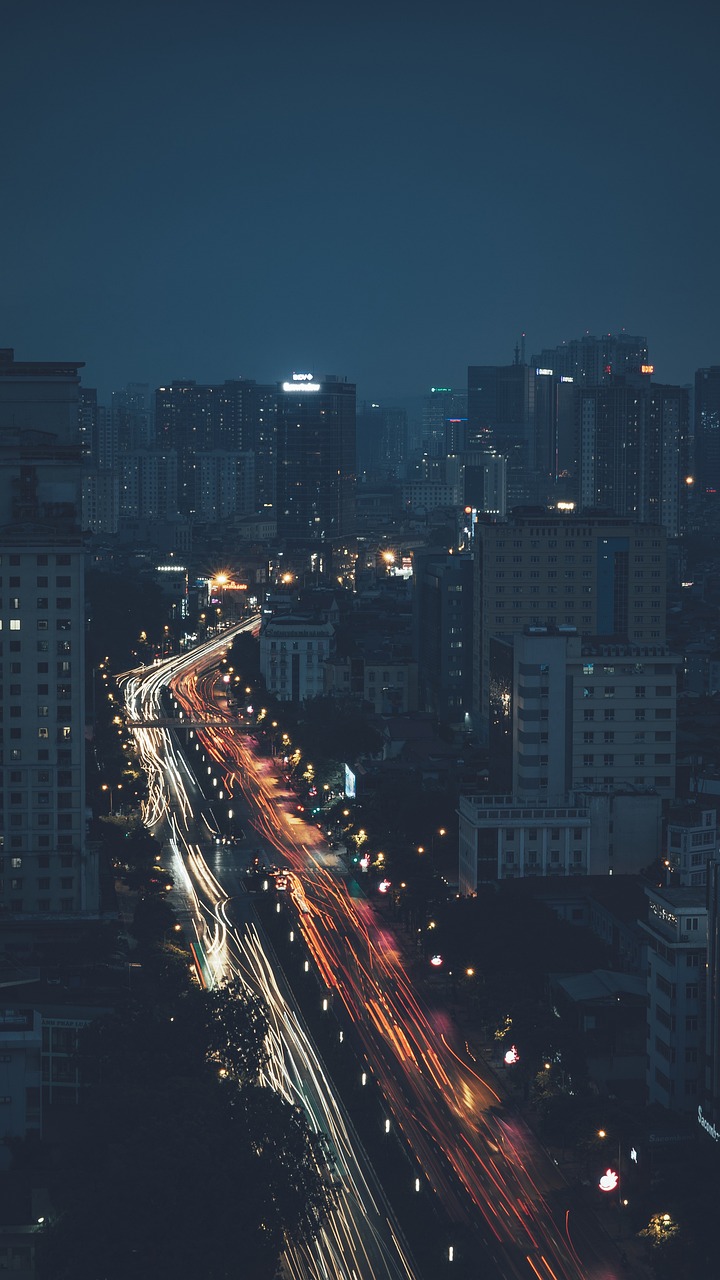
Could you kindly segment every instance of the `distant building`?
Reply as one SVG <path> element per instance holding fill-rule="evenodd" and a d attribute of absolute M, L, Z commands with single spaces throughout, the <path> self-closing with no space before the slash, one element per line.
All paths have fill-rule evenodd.
<path fill-rule="evenodd" d="M 579 471 L 577 497 L 580 509 L 607 508 L 618 516 L 661 525 L 669 537 L 677 537 L 684 527 L 689 434 L 689 397 L 686 388 L 654 384 L 649 375 L 636 374 L 618 378 L 605 385 L 578 388 L 576 402 L 579 448 Z"/>
<path fill-rule="evenodd" d="M 601 385 L 620 375 L 650 371 L 648 345 L 646 337 L 622 333 L 615 335 L 610 334 L 597 337 L 587 334 L 550 348 L 546 348 L 532 358 L 533 365 L 548 368 L 555 374 L 573 378 L 575 382 L 584 385 Z"/>
<path fill-rule="evenodd" d="M 472 684 L 472 621 L 473 563 L 471 554 L 450 554 L 441 550 L 424 549 L 414 552 L 413 653 L 417 661 L 421 709 L 433 713 L 442 724 L 465 726 L 471 706 Z"/>
<path fill-rule="evenodd" d="M 720 493 L 720 365 L 697 370 L 695 377 L 694 416 L 694 434 L 696 485 L 698 492 Z"/>
<path fill-rule="evenodd" d="M 333 541 L 351 534 L 355 528 L 356 387 L 346 379 L 330 375 L 317 379 L 311 374 L 294 374 L 278 386 L 277 449 L 277 529 L 279 539 L 305 546 Z"/>

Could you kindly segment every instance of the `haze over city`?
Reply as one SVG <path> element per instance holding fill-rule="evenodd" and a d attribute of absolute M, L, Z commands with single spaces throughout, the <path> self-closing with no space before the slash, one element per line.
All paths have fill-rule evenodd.
<path fill-rule="evenodd" d="M 358 385 L 358 398 L 403 401 L 438 381 L 462 386 L 469 363 L 509 363 L 520 333 L 527 332 L 527 354 L 588 332 L 644 333 L 660 380 L 685 384 L 717 355 L 718 328 L 716 36 L 714 6 L 528 4 L 370 5 L 193 3 L 99 6 L 76 0 L 62 6 L 32 2 L 3 8 L 3 340 L 29 359 L 53 355 L 87 362 L 83 381 L 98 388 L 102 403 L 129 379 L 158 385 L 177 377 L 214 381 L 241 375 L 271 382 L 300 367 L 348 374 Z"/>

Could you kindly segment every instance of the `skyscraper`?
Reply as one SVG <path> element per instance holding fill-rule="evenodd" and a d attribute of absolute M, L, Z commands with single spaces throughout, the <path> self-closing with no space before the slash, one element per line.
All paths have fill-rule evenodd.
<path fill-rule="evenodd" d="M 720 492 L 720 365 L 697 370 L 695 378 L 694 431 L 697 488 L 699 492 Z"/>
<path fill-rule="evenodd" d="M 629 373 L 652 372 L 649 362 L 647 338 L 622 332 L 616 335 L 609 334 L 597 337 L 588 334 L 550 348 L 546 348 L 532 358 L 534 366 L 553 370 L 556 375 L 570 377 L 577 383 L 585 385 L 599 385 L 614 377 Z"/>
<path fill-rule="evenodd" d="M 684 526 L 684 479 L 688 464 L 689 402 L 687 389 L 653 383 L 648 375 L 629 374 L 599 386 L 578 388 L 576 404 L 579 444 L 579 483 L 577 496 L 581 509 L 604 507 L 619 515 L 662 525 L 670 537 L 677 537 Z"/>
<path fill-rule="evenodd" d="M 331 541 L 354 532 L 355 457 L 356 453 L 356 387 L 344 378 L 332 375 L 316 380 L 311 373 L 294 373 L 278 389 L 277 450 L 277 529 L 279 538 L 302 545 Z"/>
<path fill-rule="evenodd" d="M 2 803 L 0 909 L 21 917 L 95 915 L 98 909 L 97 861 L 85 846 L 84 682 L 84 563 L 80 529 L 81 493 L 81 448 L 78 409 L 80 362 L 16 362 L 11 348 L 0 350 L 0 629 L 3 705 L 0 788 Z"/>

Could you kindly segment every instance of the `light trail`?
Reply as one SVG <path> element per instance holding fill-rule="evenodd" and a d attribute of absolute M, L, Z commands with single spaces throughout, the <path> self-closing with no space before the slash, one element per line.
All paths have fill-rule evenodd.
<path fill-rule="evenodd" d="M 197 664 L 197 653 L 119 677 L 139 757 L 148 779 L 148 794 L 143 813 L 144 822 L 167 843 L 172 855 L 172 873 L 191 922 L 203 985 L 212 985 L 234 974 L 263 1000 L 270 1016 L 269 1061 L 265 1083 L 303 1111 L 313 1131 L 322 1135 L 329 1155 L 336 1200 L 321 1233 L 311 1246 L 288 1246 L 282 1262 L 290 1280 L 417 1280 L 409 1254 L 356 1134 L 351 1129 L 334 1088 L 303 1025 L 288 988 L 282 985 L 255 924 L 239 925 L 233 922 L 225 889 L 208 864 L 196 834 L 199 810 L 202 831 L 213 838 L 217 827 L 207 817 L 195 779 L 169 729 L 140 722 L 162 720 L 162 693 L 172 676 L 186 673 L 189 686 L 194 687 L 193 665 Z M 204 653 L 215 663 L 231 635 L 226 632 L 222 639 L 206 647 Z M 222 740 L 211 739 L 204 748 L 214 760 L 222 760 Z"/>
<path fill-rule="evenodd" d="M 523 1122 L 500 1115 L 498 1094 L 482 1076 L 472 1056 L 451 1045 L 417 997 L 397 947 L 367 901 L 350 895 L 344 879 L 323 865 L 320 834 L 278 795 L 272 766 L 258 760 L 226 710 L 224 727 L 214 723 L 196 731 L 204 751 L 219 764 L 224 778 L 232 776 L 250 808 L 256 830 L 289 869 L 289 893 L 306 946 L 328 991 L 332 991 L 381 1087 L 394 1123 L 400 1128 L 450 1220 L 475 1229 L 484 1221 L 486 1244 L 506 1277 L 539 1275 L 544 1280 L 619 1280 L 622 1268 L 608 1246 L 583 1263 L 565 1231 L 565 1221 L 556 1221 L 549 1197 L 560 1194 L 563 1184 Z M 217 684 L 216 658 L 201 656 L 171 679 L 172 692 L 185 716 L 197 721 L 217 715 L 224 690 Z"/>

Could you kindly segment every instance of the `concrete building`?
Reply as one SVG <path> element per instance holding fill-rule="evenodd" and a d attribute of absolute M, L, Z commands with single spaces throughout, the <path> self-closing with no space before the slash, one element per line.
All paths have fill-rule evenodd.
<path fill-rule="evenodd" d="M 671 1111 L 695 1113 L 703 1097 L 703 1064 L 705 1029 L 704 991 L 708 917 L 705 890 L 700 888 L 646 888 L 649 901 L 648 921 L 643 926 L 648 938 L 648 1025 L 647 1100 L 649 1104 L 658 1103 Z"/>
<path fill-rule="evenodd" d="M 530 627 L 513 639 L 512 743 L 513 793 L 518 799 L 556 803 L 578 789 L 622 791 L 652 789 L 667 800 L 675 794 L 676 721 L 676 674 L 678 661 L 664 645 L 636 645 L 604 643 L 562 630 Z"/>
<path fill-rule="evenodd" d="M 233 451 L 215 450 L 195 454 L 195 494 L 193 517 L 200 522 L 211 522 L 252 515 L 256 509 L 254 471 L 254 454 L 250 451 L 237 452 Z"/>
<path fill-rule="evenodd" d="M 42 1039 L 42 1022 L 40 1014 L 31 1008 L 0 1008 L 0 1143 L 9 1138 L 25 1139 L 33 1135 L 40 1136 L 42 1132 L 42 1072 L 41 1061 Z"/>
<path fill-rule="evenodd" d="M 178 457 L 173 450 L 142 450 L 135 452 L 126 452 L 119 459 L 120 484 L 119 489 L 119 515 L 121 519 L 146 519 L 164 521 L 176 519 L 178 515 Z"/>
<path fill-rule="evenodd" d="M 684 387 L 653 384 L 650 375 L 635 374 L 615 379 L 608 385 L 578 388 L 576 404 L 579 447 L 579 482 L 576 494 L 580 509 L 603 507 L 614 511 L 618 516 L 661 525 L 669 537 L 677 537 L 684 529 L 689 430 L 689 394 Z"/>
<path fill-rule="evenodd" d="M 473 563 L 471 554 L 452 555 L 443 550 L 419 549 L 414 553 L 413 654 L 418 664 L 421 709 L 435 714 L 440 722 L 464 727 L 471 708 L 472 680 L 472 619 Z"/>
<path fill-rule="evenodd" d="M 667 834 L 667 860 L 672 874 L 679 884 L 686 887 L 701 887 L 707 885 L 708 865 L 718 859 L 718 841 L 717 812 L 715 808 L 701 803 L 675 806 L 669 812 Z"/>
<path fill-rule="evenodd" d="M 260 634 L 260 669 L 268 691 L 282 701 L 301 702 L 324 693 L 324 663 L 332 654 L 334 642 L 334 628 L 332 623 L 316 620 L 309 616 L 290 613 L 271 617 L 263 623 Z"/>
<path fill-rule="evenodd" d="M 355 525 L 356 443 L 356 387 L 345 378 L 329 375 L 317 381 L 312 374 L 295 373 L 277 389 L 277 536 L 287 542 L 306 546 L 335 540 L 353 533 Z"/>
<path fill-rule="evenodd" d="M 490 646 L 493 636 L 508 637 L 521 632 L 525 626 L 573 626 L 581 635 L 612 638 L 640 645 L 663 643 L 665 635 L 666 585 L 666 535 L 659 526 L 638 524 L 595 513 L 549 514 L 544 508 L 513 512 L 506 522 L 477 523 L 475 541 L 474 644 L 473 708 L 480 732 L 487 735 L 490 718 Z"/>
<path fill-rule="evenodd" d="M 511 796 L 467 795 L 459 799 L 459 893 L 464 896 L 475 895 L 479 884 L 531 876 L 583 876 L 590 873 L 590 816 L 585 805 L 536 806 L 518 801 Z"/>
<path fill-rule="evenodd" d="M 697 370 L 695 377 L 694 416 L 694 438 L 696 478 L 696 488 L 699 493 L 720 493 L 720 365 Z"/>
<path fill-rule="evenodd" d="M 0 576 L 2 583 L 0 614 L 0 660 L 4 687 L 0 795 L 2 806 L 0 910 L 22 917 L 96 915 L 99 898 L 96 854 L 85 848 L 84 553 L 81 537 L 81 455 L 78 416 L 79 362 L 16 362 L 10 349 L 0 350 Z"/>

